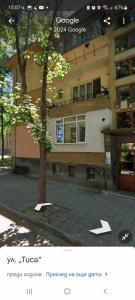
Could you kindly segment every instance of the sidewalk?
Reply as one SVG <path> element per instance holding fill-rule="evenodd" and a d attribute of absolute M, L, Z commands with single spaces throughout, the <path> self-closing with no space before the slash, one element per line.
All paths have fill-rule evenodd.
<path fill-rule="evenodd" d="M 135 246 L 135 198 L 133 194 L 129 195 L 130 194 L 112 194 L 96 190 L 81 186 L 53 181 L 48 181 L 47 186 L 47 201 L 65 208 L 65 212 L 60 217 L 53 220 L 53 226 L 69 234 L 73 238 L 83 241 L 90 246 L 125 246 L 119 241 L 118 237 L 121 230 L 129 230 L 132 234 L 133 237 L 128 246 Z M 38 180 L 25 177 L 9 174 L 7 175 L 0 176 L 0 202 L 18 211 L 24 211 L 26 208 L 35 206 L 36 202 L 38 187 Z M 100 220 L 108 221 L 113 232 L 96 236 L 89 232 L 89 230 L 101 227 Z"/>
<path fill-rule="evenodd" d="M 58 234 L 54 234 L 53 231 L 45 226 L 41 226 L 36 222 L 31 221 L 30 218 L 21 213 L 13 211 L 12 209 L 0 203 L 0 247 L 5 246 L 39 246 L 71 246 L 71 243 L 65 239 L 65 240 L 61 238 Z"/>

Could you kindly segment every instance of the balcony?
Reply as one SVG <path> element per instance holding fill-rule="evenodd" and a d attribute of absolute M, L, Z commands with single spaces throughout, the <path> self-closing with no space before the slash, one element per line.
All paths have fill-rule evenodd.
<path fill-rule="evenodd" d="M 115 62 L 119 62 L 120 60 L 124 60 L 130 58 L 128 57 L 133 57 L 135 52 L 135 28 L 134 26 L 131 31 L 119 36 L 115 38 L 115 58 Z M 135 26 L 135 24 L 133 25 Z"/>
<path fill-rule="evenodd" d="M 135 84 L 129 84 L 131 85 L 122 86 L 117 88 L 117 101 L 115 106 L 115 110 L 118 112 L 122 110 L 123 111 L 128 111 L 126 110 L 130 111 L 135 110 Z"/>
<path fill-rule="evenodd" d="M 95 98 L 92 98 L 88 100 L 78 100 L 80 101 L 67 100 L 60 102 L 56 104 L 53 104 L 48 107 L 49 109 L 49 116 L 52 117 L 57 117 L 75 114 L 85 113 L 89 111 L 94 111 L 102 109 L 111 108 L 109 95 L 102 94 L 98 94 Z"/>

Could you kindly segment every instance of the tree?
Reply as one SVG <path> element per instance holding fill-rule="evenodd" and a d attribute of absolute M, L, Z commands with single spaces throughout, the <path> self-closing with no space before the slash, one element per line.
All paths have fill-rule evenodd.
<path fill-rule="evenodd" d="M 9 132 L 10 131 L 11 119 L 10 115 L 6 110 L 6 105 L 9 100 L 7 96 L 9 94 L 10 90 L 10 85 L 8 79 L 7 79 L 9 76 L 8 72 L 6 72 L 6 70 L 1 67 L 0 68 L 0 125 L 1 143 L 1 156 L 2 160 L 4 159 L 5 147 L 5 137 Z"/>
<path fill-rule="evenodd" d="M 11 38 L 15 43 L 18 64 L 20 72 L 21 78 L 21 85 L 17 85 L 17 92 L 13 95 L 13 99 L 18 101 L 19 104 L 17 106 L 12 104 L 9 109 L 10 113 L 15 114 L 14 122 L 25 122 L 30 131 L 39 145 L 40 151 L 40 167 L 39 186 L 38 203 L 46 203 L 46 153 L 51 147 L 50 141 L 47 130 L 47 95 L 48 89 L 52 89 L 54 79 L 63 79 L 66 73 L 68 72 L 69 66 L 61 55 L 55 51 L 53 43 L 55 37 L 58 36 L 55 23 L 57 14 L 61 4 L 62 4 L 63 0 L 58 0 L 60 1 L 56 1 L 56 6 L 54 11 L 46 14 L 45 16 L 42 15 L 36 16 L 35 21 L 31 16 L 30 12 L 26 13 L 21 18 L 16 14 L 11 14 L 14 21 L 11 31 L 12 31 Z M 32 101 L 32 100 L 27 94 L 26 66 L 28 61 L 32 57 L 36 63 L 42 67 L 42 88 L 41 97 L 36 106 Z M 29 51 L 29 42 L 33 40 L 34 37 L 34 41 L 40 45 L 40 51 L 36 54 Z M 24 24 L 25 19 L 25 25 L 22 31 L 22 24 Z M 9 30 L 8 33 L 9 36 Z"/>

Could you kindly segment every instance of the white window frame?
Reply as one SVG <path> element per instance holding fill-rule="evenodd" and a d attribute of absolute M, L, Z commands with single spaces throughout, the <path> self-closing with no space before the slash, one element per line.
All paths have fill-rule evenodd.
<path fill-rule="evenodd" d="M 79 100 L 75 102 L 87 101 L 88 100 L 87 97 L 87 85 L 88 83 L 92 83 L 92 98 L 93 96 L 93 81 L 95 80 L 90 80 L 86 82 L 81 82 L 79 85 L 77 84 L 73 86 L 72 87 L 72 101 L 76 101 L 74 100 L 73 99 L 73 88 L 78 87 L 78 99 L 80 99 L 80 87 L 81 85 L 85 85 L 85 99 L 83 100 Z"/>
<path fill-rule="evenodd" d="M 72 145 L 81 144 L 86 144 L 86 118 L 86 114 L 81 114 L 77 115 L 72 115 L 60 118 L 58 118 L 55 120 L 55 144 L 58 145 L 70 145 L 68 144 Z M 65 123 L 67 124 L 72 122 L 76 123 L 76 142 L 74 143 L 65 143 L 64 140 L 65 124 L 64 120 L 67 118 L 71 118 L 69 117 L 76 117 L 76 120 L 74 121 L 69 121 Z M 77 133 L 78 125 L 77 127 L 78 122 L 77 117 L 79 117 L 80 116 L 84 116 L 85 118 L 84 120 L 85 124 L 85 141 L 83 142 L 79 142 L 78 139 L 78 131 Z M 60 119 L 63 121 L 60 123 L 58 124 L 61 124 L 63 125 L 63 142 L 57 142 L 57 121 Z"/>

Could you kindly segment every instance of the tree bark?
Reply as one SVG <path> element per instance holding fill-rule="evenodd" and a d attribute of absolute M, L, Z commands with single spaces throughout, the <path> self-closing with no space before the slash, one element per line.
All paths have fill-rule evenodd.
<path fill-rule="evenodd" d="M 47 83 L 48 65 L 48 52 L 46 52 L 46 59 L 44 65 L 43 71 L 42 86 L 42 87 L 41 106 L 40 111 L 42 126 L 41 138 L 41 142 L 39 146 L 40 148 L 40 167 L 39 186 L 39 190 L 38 199 L 38 203 L 45 203 L 46 201 L 46 148 L 44 142 L 46 138 L 46 132 L 47 128 L 46 115 L 47 115 L 46 110 L 46 97 Z"/>
<path fill-rule="evenodd" d="M 1 135 L 2 147 L 1 151 L 2 151 L 1 155 L 1 159 L 4 160 L 4 143 L 5 145 L 4 140 L 4 122 L 3 113 L 3 109 L 1 109 Z"/>
<path fill-rule="evenodd" d="M 42 83 L 42 87 L 41 106 L 40 111 L 42 126 L 41 143 L 39 147 L 40 147 L 40 171 L 39 182 L 39 186 L 38 203 L 45 203 L 46 201 L 46 148 L 44 144 L 42 144 L 43 140 L 44 142 L 46 138 L 47 128 L 47 119 L 46 121 L 47 115 L 47 106 L 46 108 L 47 102 L 47 85 L 48 65 L 48 58 L 49 54 L 50 44 L 52 41 L 54 30 L 55 19 L 57 14 L 57 12 L 63 0 L 60 0 L 58 4 L 56 0 L 56 8 L 53 14 L 50 28 L 51 28 L 46 47 L 46 49 L 44 49 L 45 53 L 45 59 L 43 69 Z"/>
<path fill-rule="evenodd" d="M 56 1 L 56 8 L 53 14 L 50 28 L 51 28 L 46 47 L 44 50 L 45 54 L 44 66 L 43 66 L 42 87 L 41 104 L 40 111 L 42 127 L 41 138 L 41 142 L 39 143 L 40 155 L 40 163 L 39 182 L 38 203 L 45 203 L 46 201 L 46 148 L 45 143 L 47 128 L 47 123 L 46 119 L 47 115 L 46 105 L 47 99 L 47 85 L 48 63 L 48 58 L 50 46 L 51 41 L 52 42 L 54 31 L 55 17 L 56 19 L 57 12 L 59 8 L 63 1 L 64 0 L 58 0 L 60 1 Z M 26 60 L 22 57 L 20 47 L 18 24 L 17 20 L 16 20 L 14 28 L 15 31 L 16 41 L 17 58 L 20 72 L 22 81 L 22 92 L 25 96 L 27 94 L 27 90 L 26 69 Z M 26 38 L 25 50 L 27 49 L 28 41 L 28 34 Z M 29 15 L 28 17 L 28 21 L 27 26 L 29 32 Z"/>
<path fill-rule="evenodd" d="M 38 203 L 45 203 L 46 201 L 46 151 L 44 145 L 40 145 L 39 148 L 40 146 L 40 166 L 39 183 L 39 190 L 38 199 Z"/>

